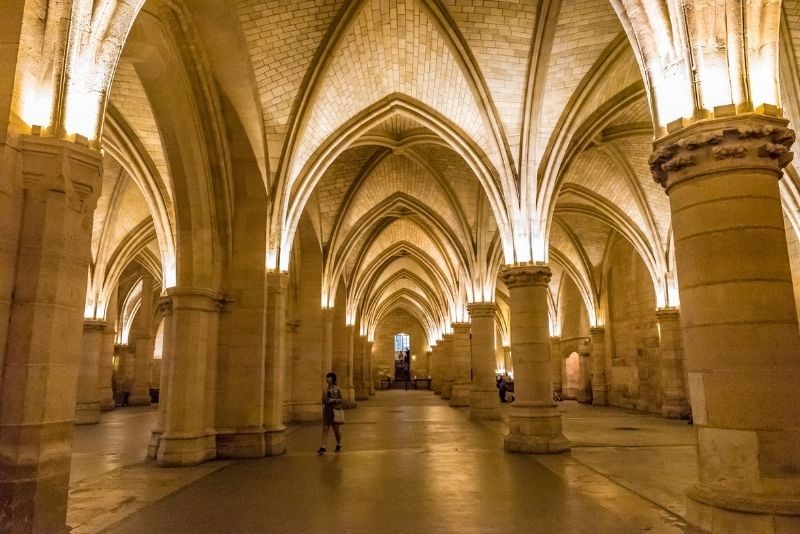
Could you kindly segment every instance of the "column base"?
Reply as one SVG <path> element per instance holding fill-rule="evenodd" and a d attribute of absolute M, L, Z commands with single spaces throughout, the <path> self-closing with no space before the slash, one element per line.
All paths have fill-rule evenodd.
<path fill-rule="evenodd" d="M 594 405 L 604 406 L 608 404 L 607 393 L 604 387 L 603 389 L 593 389 L 591 397 L 591 404 Z"/>
<path fill-rule="evenodd" d="M 132 394 L 128 397 L 127 404 L 129 406 L 149 406 L 151 403 L 151 399 L 148 391 L 147 395 L 136 394 Z"/>
<path fill-rule="evenodd" d="M 445 380 L 442 384 L 441 394 L 441 398 L 446 400 L 452 398 L 453 381 Z"/>
<path fill-rule="evenodd" d="M 470 391 L 470 409 L 469 418 L 472 420 L 501 420 L 502 416 L 499 397 L 498 397 L 496 388 L 472 388 Z"/>
<path fill-rule="evenodd" d="M 788 534 L 800 532 L 800 497 L 788 498 L 779 498 L 762 495 L 746 495 L 723 492 L 697 484 L 687 492 L 689 497 L 687 504 L 687 521 L 694 527 L 710 532 L 757 532 L 767 534 Z"/>
<path fill-rule="evenodd" d="M 450 407 L 466 407 L 470 406 L 470 393 L 471 385 L 467 384 L 453 384 L 452 393 L 450 399 Z"/>
<path fill-rule="evenodd" d="M 561 416 L 554 404 L 545 404 L 521 403 L 512 405 L 509 409 L 509 432 L 504 441 L 504 449 L 510 452 L 541 454 L 549 454 L 562 452 L 570 449 L 570 443 L 563 434 Z"/>
<path fill-rule="evenodd" d="M 263 429 L 251 429 L 249 430 L 218 431 L 216 435 L 216 458 L 257 458 L 265 456 L 265 441 Z"/>
<path fill-rule="evenodd" d="M 355 400 L 356 396 L 355 388 L 353 385 L 341 386 L 342 398 L 342 404 L 343 408 L 350 409 L 358 407 Z"/>
<path fill-rule="evenodd" d="M 680 404 L 666 404 L 662 405 L 661 412 L 663 417 L 667 418 L 680 419 L 684 419 L 688 418 L 691 413 L 691 410 L 688 404 Z"/>
<path fill-rule="evenodd" d="M 370 395 L 370 385 L 368 382 L 364 382 L 356 387 L 356 401 L 363 400 L 368 400 Z"/>
<path fill-rule="evenodd" d="M 158 445 L 157 461 L 160 466 L 172 467 L 187 466 L 197 465 L 215 457 L 216 453 L 216 443 L 215 436 L 211 434 L 199 436 L 182 436 L 163 434 Z"/>
<path fill-rule="evenodd" d="M 157 459 L 158 449 L 161 438 L 164 431 L 158 430 L 151 431 L 150 437 L 147 448 L 147 457 L 151 459 Z"/>
<path fill-rule="evenodd" d="M 115 403 L 113 397 L 107 397 L 109 398 L 100 399 L 99 403 L 99 407 L 101 411 L 105 412 L 106 411 L 110 411 L 115 409 Z"/>
<path fill-rule="evenodd" d="M 322 405 L 319 401 L 315 403 L 294 403 L 291 407 L 292 418 L 290 419 L 294 422 L 301 422 L 305 423 L 314 422 L 322 422 Z"/>
<path fill-rule="evenodd" d="M 97 424 L 100 420 L 100 406 L 99 402 L 89 402 L 87 403 L 79 403 L 76 405 L 75 416 L 75 424 L 79 425 L 92 424 Z"/>
<path fill-rule="evenodd" d="M 279 456 L 285 454 L 286 450 L 286 442 L 285 427 L 281 428 L 282 429 L 268 430 L 263 433 L 264 439 L 264 443 L 265 449 L 264 456 Z"/>

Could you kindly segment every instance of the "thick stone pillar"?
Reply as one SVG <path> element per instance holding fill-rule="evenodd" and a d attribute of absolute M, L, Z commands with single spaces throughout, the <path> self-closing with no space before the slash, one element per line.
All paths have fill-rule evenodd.
<path fill-rule="evenodd" d="M 130 393 L 128 400 L 128 405 L 150 405 L 151 400 L 149 392 L 150 388 L 151 367 L 153 358 L 154 347 L 151 329 L 153 316 L 153 293 L 154 279 L 150 274 L 143 276 L 142 281 L 141 303 L 135 319 L 135 326 L 132 330 L 135 337 L 133 344 L 133 370 Z"/>
<path fill-rule="evenodd" d="M 458 407 L 469 406 L 471 383 L 470 376 L 471 372 L 470 337 L 470 323 L 453 323 L 453 340 L 452 357 L 453 381 L 452 392 L 450 400 L 450 406 Z"/>
<path fill-rule="evenodd" d="M 322 308 L 322 337 L 321 342 L 322 374 L 321 379 L 323 385 L 325 382 L 325 375 L 333 370 L 333 325 L 335 308 Z"/>
<path fill-rule="evenodd" d="M 196 465 L 216 456 L 216 449 L 214 412 L 216 404 L 216 375 L 219 317 L 224 302 L 218 294 L 206 290 L 185 288 L 170 288 L 167 293 L 172 298 L 173 332 L 174 346 L 172 362 L 168 367 L 168 380 L 164 429 L 158 444 L 157 461 L 161 466 L 181 466 Z"/>
<path fill-rule="evenodd" d="M 606 357 L 605 342 L 605 329 L 602 327 L 592 327 L 590 330 L 590 365 L 591 379 L 592 401 L 592 405 L 607 405 L 607 388 L 605 364 Z"/>
<path fill-rule="evenodd" d="M 107 305 L 106 312 L 106 327 L 103 333 L 102 345 L 99 363 L 97 390 L 98 401 L 101 411 L 106 411 L 113 410 L 115 406 L 112 384 L 113 378 L 113 366 L 114 348 L 116 340 L 117 302 L 117 288 L 115 288 Z"/>
<path fill-rule="evenodd" d="M 471 347 L 473 375 L 470 398 L 470 418 L 478 420 L 501 420 L 500 401 L 496 387 L 495 334 L 495 317 L 496 305 L 492 303 L 473 303 L 468 305 L 468 309 L 471 319 Z"/>
<path fill-rule="evenodd" d="M 75 413 L 75 424 L 97 424 L 100 419 L 100 405 L 98 395 L 98 380 L 101 354 L 103 349 L 104 333 L 107 324 L 102 321 L 84 320 L 83 333 L 81 344 L 81 354 L 79 370 L 76 408 Z"/>
<path fill-rule="evenodd" d="M 446 400 L 451 398 L 454 380 L 453 353 L 453 333 L 443 335 L 442 344 L 442 356 L 441 356 L 443 372 L 442 388 L 441 397 Z"/>
<path fill-rule="evenodd" d="M 558 394 L 560 398 L 564 399 L 564 380 L 563 367 L 565 367 L 564 359 L 561 354 L 560 345 L 560 337 L 554 336 L 550 338 L 550 376 L 554 392 Z"/>
<path fill-rule="evenodd" d="M 656 310 L 656 319 L 659 335 L 659 345 L 660 381 L 662 393 L 662 416 L 669 418 L 684 418 L 688 416 L 690 411 L 685 380 L 684 357 L 679 321 L 680 314 L 677 308 L 665 308 Z"/>
<path fill-rule="evenodd" d="M 375 381 L 373 369 L 373 342 L 367 340 L 365 347 L 365 356 L 367 360 L 367 374 L 369 382 L 369 395 L 374 397 L 375 393 Z"/>
<path fill-rule="evenodd" d="M 550 343 L 547 298 L 547 286 L 551 278 L 550 268 L 543 265 L 509 267 L 500 273 L 510 292 L 510 311 L 511 347 L 515 365 L 514 379 L 515 401 L 509 408 L 509 432 L 505 439 L 505 449 L 512 452 L 535 453 L 553 453 L 569 450 L 570 444 L 563 435 L 561 417 L 553 400 L 550 376 Z"/>
<path fill-rule="evenodd" d="M 442 377 L 442 359 L 441 355 L 442 351 L 442 343 L 440 339 L 436 344 L 432 345 L 431 350 L 432 380 L 430 386 L 436 395 L 441 395 L 442 391 L 443 378 Z"/>
<path fill-rule="evenodd" d="M 355 330 L 355 325 L 345 325 L 345 337 L 346 351 L 344 360 L 342 363 L 343 376 L 337 377 L 340 383 L 343 399 L 343 407 L 350 409 L 357 407 L 355 387 L 353 381 Z"/>
<path fill-rule="evenodd" d="M 800 531 L 800 341 L 778 183 L 782 169 L 790 160 L 794 135 L 784 120 L 760 115 L 745 115 L 732 118 L 704 120 L 658 140 L 650 163 L 655 179 L 663 184 L 670 199 L 681 304 L 681 321 L 693 417 L 698 437 L 699 480 L 690 493 L 689 521 L 705 529 L 734 525 L 741 532 Z"/>
<path fill-rule="evenodd" d="M 101 157 L 97 151 L 55 138 L 24 136 L 19 141 L 18 168 L 0 170 L 3 180 L 18 182 L 25 191 L 14 199 L 14 211 L 21 215 L 16 249 L 11 257 L 13 268 L 13 291 L 8 317 L 6 341 L 0 350 L 4 351 L 2 376 L 0 385 L 0 533 L 64 532 L 71 456 L 71 446 L 80 358 L 86 286 L 90 257 L 91 219 L 100 187 Z"/>
<path fill-rule="evenodd" d="M 166 426 L 169 390 L 173 368 L 175 346 L 173 318 L 172 297 L 164 296 L 159 299 L 158 306 L 163 318 L 164 326 L 162 337 L 162 363 L 160 377 L 158 415 L 155 427 L 151 432 L 147 454 L 149 458 L 157 459 L 158 446 Z"/>
<path fill-rule="evenodd" d="M 356 390 L 356 400 L 368 400 L 369 396 L 369 375 L 368 356 L 366 353 L 366 336 L 356 335 L 354 342 L 354 361 L 357 372 L 354 377 Z"/>
<path fill-rule="evenodd" d="M 266 276 L 266 312 L 264 382 L 264 430 L 265 452 L 266 456 L 282 455 L 285 451 L 285 426 L 283 421 L 284 376 L 285 354 L 286 316 L 286 295 L 289 282 L 287 273 L 268 272 Z"/>
<path fill-rule="evenodd" d="M 576 400 L 580 403 L 592 403 L 592 388 L 591 377 L 590 354 L 588 342 L 587 344 L 579 346 L 579 375 L 578 390 L 576 396 Z"/>

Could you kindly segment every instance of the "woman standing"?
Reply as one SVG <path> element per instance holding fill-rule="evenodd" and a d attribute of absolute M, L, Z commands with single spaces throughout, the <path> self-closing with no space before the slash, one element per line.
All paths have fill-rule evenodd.
<path fill-rule="evenodd" d="M 342 396 L 341 391 L 336 383 L 337 377 L 335 373 L 329 372 L 326 376 L 327 387 L 324 391 L 322 396 L 323 412 L 323 420 L 322 441 L 321 446 L 317 452 L 321 455 L 326 453 L 326 445 L 330 427 L 332 426 L 336 440 L 336 445 L 335 452 L 340 453 L 341 432 L 340 430 L 341 422 L 336 422 L 334 418 L 334 410 L 342 410 Z"/>

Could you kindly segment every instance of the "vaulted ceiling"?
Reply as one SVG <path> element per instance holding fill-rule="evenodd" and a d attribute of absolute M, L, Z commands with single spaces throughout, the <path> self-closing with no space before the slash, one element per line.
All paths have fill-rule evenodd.
<path fill-rule="evenodd" d="M 490 299 L 505 288 L 496 279 L 497 268 L 508 260 L 504 254 L 513 205 L 530 204 L 546 216 L 548 256 L 554 272 L 551 288 L 555 313 L 564 277 L 572 278 L 592 315 L 600 289 L 597 278 L 613 236 L 623 237 L 639 252 L 656 288 L 667 271 L 673 271 L 668 198 L 650 175 L 647 162 L 653 138 L 652 119 L 639 67 L 614 9 L 607 0 L 544 1 L 514 0 L 262 0 L 173 2 L 148 0 L 135 24 L 115 74 L 104 133 L 106 156 L 103 193 L 94 222 L 93 247 L 98 286 L 108 285 L 132 260 L 156 269 L 177 255 L 176 204 L 182 198 L 175 174 L 188 174 L 188 144 L 170 114 L 210 109 L 219 114 L 221 138 L 239 129 L 241 136 L 221 141 L 219 154 L 246 153 L 277 208 L 263 214 L 291 241 L 303 216 L 310 222 L 323 257 L 322 292 L 332 301 L 340 284 L 348 288 L 347 306 L 378 320 L 396 308 L 410 310 L 431 333 L 445 322 L 463 320 L 467 302 Z M 787 113 L 794 119 L 800 111 L 800 1 L 784 2 L 783 86 Z M 197 107 L 172 106 L 173 95 L 154 80 L 168 75 L 183 83 L 188 102 L 207 102 Z M 194 123 L 211 119 L 195 114 Z"/>

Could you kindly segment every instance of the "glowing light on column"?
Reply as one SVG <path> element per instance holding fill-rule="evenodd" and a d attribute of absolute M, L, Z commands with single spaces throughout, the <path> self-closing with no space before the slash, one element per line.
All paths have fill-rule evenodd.
<path fill-rule="evenodd" d="M 49 88 L 41 88 L 33 76 L 23 82 L 20 100 L 21 104 L 20 116 L 25 123 L 29 126 L 40 126 L 45 129 L 50 128 L 52 123 L 53 95 Z"/>

